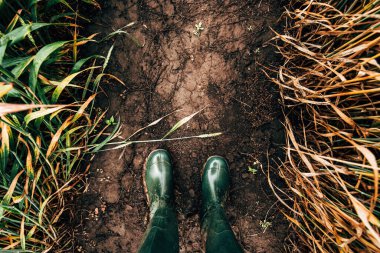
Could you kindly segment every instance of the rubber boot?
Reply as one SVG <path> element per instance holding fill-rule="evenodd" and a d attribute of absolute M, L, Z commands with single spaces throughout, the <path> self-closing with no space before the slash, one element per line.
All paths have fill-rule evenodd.
<path fill-rule="evenodd" d="M 144 173 L 144 182 L 145 190 L 150 208 L 150 221 L 144 236 L 143 241 L 138 251 L 140 253 L 179 253 L 179 247 L 178 224 L 174 204 L 173 179 L 172 165 L 169 153 L 165 150 L 160 149 L 152 152 L 148 157 L 145 164 Z"/>
<path fill-rule="evenodd" d="M 228 222 L 224 209 L 224 205 L 226 201 L 230 184 L 230 180 L 228 163 L 224 158 L 217 156 L 213 156 L 208 159 L 204 167 L 204 170 L 202 178 L 202 205 L 201 214 L 202 230 L 203 236 L 206 242 L 206 253 L 242 253 L 243 251 L 236 239 L 234 234 Z"/>

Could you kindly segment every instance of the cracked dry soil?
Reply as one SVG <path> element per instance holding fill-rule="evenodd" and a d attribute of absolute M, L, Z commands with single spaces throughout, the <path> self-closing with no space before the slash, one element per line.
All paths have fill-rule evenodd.
<path fill-rule="evenodd" d="M 129 1 L 111 0 L 103 2 L 101 11 L 94 11 L 96 23 L 87 29 L 89 33 L 101 32 L 105 35 L 132 22 L 137 22 L 126 30 L 144 46 L 140 48 L 129 36 L 120 36 L 91 50 L 106 53 L 114 41 L 115 45 L 108 71 L 123 79 L 126 85 L 109 84 L 102 86 L 107 96 L 101 99 L 100 107 L 109 108 L 109 114 L 120 117 L 122 124 L 122 137 L 128 137 L 136 130 L 173 111 L 180 109 L 156 126 L 143 132 L 135 140 L 159 139 L 180 119 L 201 109 L 206 108 L 175 133 L 173 137 L 196 135 L 207 133 L 224 132 L 222 136 L 206 139 L 195 139 L 149 144 L 137 144 L 126 149 L 103 152 L 96 156 L 88 179 L 89 187 L 76 205 L 81 209 L 77 216 L 79 223 L 76 230 L 76 251 L 87 252 L 136 252 L 147 224 L 148 208 L 143 188 L 142 175 L 144 159 L 154 148 L 165 148 L 171 152 L 174 164 L 175 187 L 180 237 L 180 252 L 204 252 L 201 239 L 199 210 L 201 169 L 208 156 L 221 155 L 227 158 L 231 168 L 232 186 L 226 210 L 231 225 L 246 252 L 283 252 L 288 226 L 278 209 L 276 200 L 267 182 L 267 160 L 276 160 L 280 156 L 283 133 L 279 118 L 281 114 L 276 89 L 263 74 L 261 65 L 278 65 L 274 48 L 266 42 L 274 35 L 270 28 L 279 29 L 277 22 L 286 1 L 271 0 L 229 1 L 177 1 L 161 0 L 149 1 L 133 0 Z M 254 174 L 247 170 L 256 161 L 263 163 L 263 169 Z M 204 28 L 199 37 L 194 34 L 195 25 L 201 22 Z M 270 221 L 270 225 L 265 231 L 262 221 Z M 274 172 L 271 176 L 275 183 L 280 183 Z"/>

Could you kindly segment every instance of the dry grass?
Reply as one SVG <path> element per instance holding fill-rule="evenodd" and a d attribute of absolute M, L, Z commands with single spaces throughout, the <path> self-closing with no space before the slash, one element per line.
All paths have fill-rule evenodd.
<path fill-rule="evenodd" d="M 285 65 L 279 69 L 278 78 L 274 80 L 280 87 L 285 114 L 285 126 L 287 134 L 286 161 L 280 168 L 282 176 L 285 180 L 289 189 L 289 193 L 276 191 L 279 196 L 288 196 L 287 200 L 281 197 L 281 201 L 290 209 L 284 212 L 295 228 L 301 240 L 312 252 L 380 252 L 380 216 L 379 183 L 380 132 L 380 0 L 348 1 L 337 0 L 323 1 L 307 1 L 293 0 L 286 14 L 288 24 L 284 35 L 277 34 L 277 47 L 285 59 Z"/>

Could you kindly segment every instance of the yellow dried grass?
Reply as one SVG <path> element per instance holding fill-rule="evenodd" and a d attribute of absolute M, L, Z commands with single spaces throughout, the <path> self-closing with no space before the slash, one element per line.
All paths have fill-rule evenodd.
<path fill-rule="evenodd" d="M 286 182 L 290 193 L 285 195 L 292 205 L 284 199 L 280 199 L 293 213 L 284 212 L 306 246 L 313 252 L 380 252 L 380 220 L 379 180 L 380 136 L 380 67 L 379 63 L 380 51 L 380 0 L 348 1 L 329 0 L 303 1 L 295 0 L 290 3 L 291 8 L 286 12 L 287 24 L 285 34 L 276 34 L 277 48 L 284 57 L 286 62 L 278 71 L 278 78 L 272 80 L 280 87 L 285 114 L 285 125 L 287 136 L 286 151 L 287 159 L 280 167 L 280 173 Z M 281 192 L 276 192 L 276 196 L 281 196 Z"/>

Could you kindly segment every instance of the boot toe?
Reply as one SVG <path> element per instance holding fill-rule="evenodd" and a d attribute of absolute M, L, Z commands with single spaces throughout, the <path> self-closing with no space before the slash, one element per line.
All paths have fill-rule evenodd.
<path fill-rule="evenodd" d="M 166 164 L 170 166 L 171 164 L 171 160 L 169 152 L 163 149 L 157 149 L 150 153 L 150 154 L 148 157 L 146 164 L 147 167 L 156 164 Z"/>
<path fill-rule="evenodd" d="M 229 167 L 227 162 L 226 159 L 220 156 L 213 156 L 207 159 L 205 166 L 205 170 L 207 169 L 222 170 L 222 172 L 227 173 L 228 176 L 229 174 Z"/>
<path fill-rule="evenodd" d="M 230 184 L 230 180 L 228 163 L 223 157 L 217 156 L 213 156 L 208 159 L 205 165 L 202 180 L 202 197 L 203 209 L 207 209 L 209 205 L 219 204 L 223 205 L 227 195 Z"/>
<path fill-rule="evenodd" d="M 167 150 L 159 149 L 152 152 L 148 157 L 146 161 L 145 167 L 144 178 L 145 191 L 147 195 L 148 199 L 148 203 L 153 204 L 152 202 L 155 202 L 159 200 L 169 203 L 173 202 L 174 193 L 173 192 L 173 174 L 170 155 Z"/>

